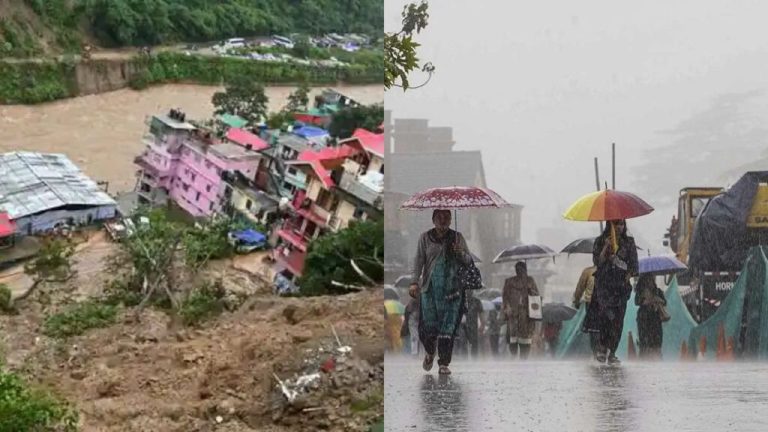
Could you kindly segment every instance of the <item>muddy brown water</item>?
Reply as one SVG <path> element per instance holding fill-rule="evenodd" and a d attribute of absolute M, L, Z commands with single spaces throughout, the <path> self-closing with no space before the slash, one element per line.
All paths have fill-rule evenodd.
<path fill-rule="evenodd" d="M 136 170 L 132 159 L 141 152 L 144 146 L 140 139 L 146 131 L 145 116 L 167 112 L 172 107 L 181 108 L 189 118 L 209 118 L 212 114 L 211 96 L 221 88 L 209 86 L 173 84 L 153 87 L 142 91 L 126 89 L 105 93 L 74 98 L 34 106 L 16 105 L 0 106 L 0 152 L 19 151 L 31 151 L 64 153 L 88 175 L 97 181 L 108 181 L 110 193 L 133 190 Z M 364 104 L 383 103 L 384 91 L 382 84 L 359 86 L 335 86 L 334 89 Z M 291 87 L 266 87 L 270 111 L 277 111 L 285 105 L 288 95 L 295 89 Z M 313 90 L 310 100 L 324 88 L 320 87 Z"/>

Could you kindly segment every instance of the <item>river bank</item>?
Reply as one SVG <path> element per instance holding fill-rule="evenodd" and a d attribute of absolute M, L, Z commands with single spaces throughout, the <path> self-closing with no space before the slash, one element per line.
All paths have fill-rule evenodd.
<path fill-rule="evenodd" d="M 130 86 L 139 89 L 152 85 L 168 83 L 185 83 L 217 85 L 234 76 L 250 76 L 266 85 L 292 85 L 305 81 L 312 85 L 365 84 L 383 83 L 383 66 L 354 64 L 335 68 L 304 65 L 294 63 L 258 61 L 240 58 L 191 55 L 175 52 L 164 52 L 148 57 L 138 56 L 126 57 L 122 56 L 97 58 L 85 60 L 75 58 L 63 59 L 32 59 L 25 61 L 0 61 L 0 104 L 33 104 L 80 96 L 109 92 Z"/>

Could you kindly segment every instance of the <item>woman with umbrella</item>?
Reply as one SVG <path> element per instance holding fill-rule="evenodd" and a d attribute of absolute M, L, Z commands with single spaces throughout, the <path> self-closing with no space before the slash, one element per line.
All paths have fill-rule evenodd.
<path fill-rule="evenodd" d="M 435 354 L 438 354 L 439 374 L 450 374 L 449 365 L 451 361 L 454 338 L 461 319 L 462 294 L 456 276 L 459 265 L 470 264 L 472 259 L 463 236 L 458 232 L 450 229 L 451 219 L 451 210 L 434 210 L 432 217 L 434 228 L 422 234 L 419 241 L 412 274 L 414 278 L 410 286 L 410 295 L 415 298 L 420 295 L 420 315 L 419 336 L 426 352 L 422 367 L 428 372 L 432 368 Z"/>
<path fill-rule="evenodd" d="M 595 273 L 595 285 L 583 327 L 583 331 L 588 332 L 598 333 L 595 350 L 595 357 L 600 363 L 606 361 L 611 364 L 619 363 L 616 353 L 622 334 L 623 324 L 627 303 L 631 295 L 632 288 L 629 281 L 631 276 L 638 274 L 638 263 L 637 250 L 633 238 L 627 235 L 626 221 L 623 219 L 610 221 L 601 235 L 595 240 L 593 252 L 593 261 L 597 269 Z"/>
<path fill-rule="evenodd" d="M 636 287 L 635 304 L 639 307 L 637 315 L 637 321 L 639 337 L 640 358 L 661 358 L 661 348 L 663 337 L 661 308 L 667 304 L 663 291 L 657 287 L 654 276 L 650 274 L 644 274 L 639 277 Z"/>

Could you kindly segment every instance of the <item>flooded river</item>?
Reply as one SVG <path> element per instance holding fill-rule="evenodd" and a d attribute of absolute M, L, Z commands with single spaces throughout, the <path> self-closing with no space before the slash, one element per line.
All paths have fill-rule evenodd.
<path fill-rule="evenodd" d="M 172 107 L 177 107 L 186 112 L 189 118 L 209 118 L 212 114 L 211 96 L 221 88 L 207 86 L 174 84 L 153 87 L 139 92 L 128 89 L 113 92 L 68 99 L 35 106 L 0 106 L 0 152 L 16 151 L 20 150 L 64 153 L 87 174 L 97 181 L 109 181 L 109 191 L 113 193 L 133 189 L 135 181 L 133 159 L 143 148 L 140 137 L 147 131 L 144 122 L 145 116 L 165 112 Z M 362 86 L 338 86 L 333 88 L 364 104 L 383 103 L 384 93 L 382 84 Z M 289 87 L 266 87 L 270 111 L 278 111 L 286 102 L 287 97 L 294 89 Z M 311 101 L 324 88 L 316 88 L 310 97 Z"/>

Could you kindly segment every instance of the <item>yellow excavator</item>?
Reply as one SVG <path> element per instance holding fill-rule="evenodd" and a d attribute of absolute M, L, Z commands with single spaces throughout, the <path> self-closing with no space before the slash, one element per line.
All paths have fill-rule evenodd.
<path fill-rule="evenodd" d="M 696 219 L 711 198 L 723 192 L 723 188 L 713 187 L 688 187 L 680 190 L 678 202 L 678 212 L 676 216 L 673 216 L 670 227 L 664 237 L 669 240 L 665 242 L 665 246 L 669 246 L 675 253 L 677 258 L 683 263 L 687 263 L 690 244 Z"/>
<path fill-rule="evenodd" d="M 704 320 L 712 314 L 734 286 L 749 248 L 759 245 L 768 245 L 768 171 L 745 173 L 740 180 L 728 189 L 716 187 L 688 187 L 680 190 L 678 201 L 678 214 L 674 216 L 665 237 L 664 245 L 670 247 L 678 259 L 690 267 L 687 271 L 678 275 L 678 282 L 683 291 L 698 292 L 697 298 L 687 302 L 697 320 Z"/>

